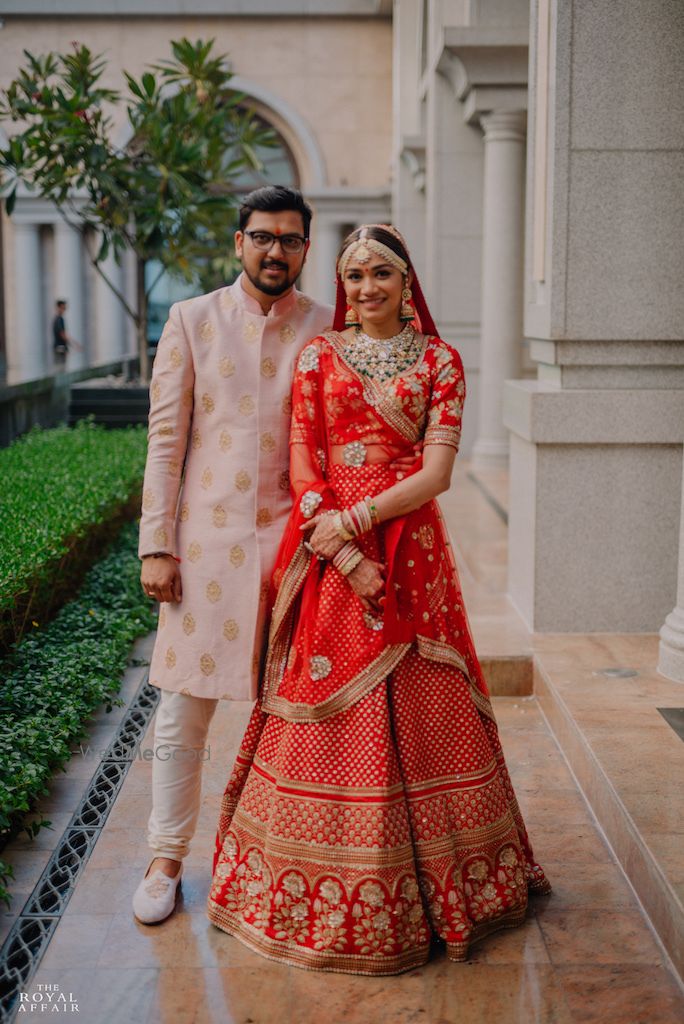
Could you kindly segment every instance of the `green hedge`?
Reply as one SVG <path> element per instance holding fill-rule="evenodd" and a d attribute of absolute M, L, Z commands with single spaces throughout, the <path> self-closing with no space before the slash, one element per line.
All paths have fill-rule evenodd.
<path fill-rule="evenodd" d="M 36 798 L 46 792 L 52 775 L 68 761 L 74 742 L 84 735 L 83 721 L 104 701 L 110 710 L 127 664 L 133 640 L 156 627 L 153 605 L 140 588 L 137 552 L 137 524 L 124 525 L 105 557 L 90 570 L 77 597 L 62 608 L 48 625 L 26 637 L 0 667 L 0 677 L 5 681 L 0 687 L 0 842 L 20 830 L 22 819 Z M 6 896 L 0 884 L 0 900 Z M 0 879 L 4 868 L 0 861 Z"/>
<path fill-rule="evenodd" d="M 74 428 L 36 429 L 0 452 L 0 478 L 4 482 L 0 499 L 0 654 L 6 653 L 37 622 L 41 624 L 74 593 L 87 570 L 124 520 L 132 517 L 138 509 L 146 449 L 146 433 L 144 427 L 110 431 L 84 420 Z"/>

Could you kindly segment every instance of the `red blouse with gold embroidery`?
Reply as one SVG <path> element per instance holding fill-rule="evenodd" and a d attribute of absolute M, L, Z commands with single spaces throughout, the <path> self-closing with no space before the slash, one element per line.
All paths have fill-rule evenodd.
<path fill-rule="evenodd" d="M 491 715 L 487 692 L 470 634 L 453 557 L 438 504 L 433 500 L 407 515 L 385 522 L 357 540 L 364 554 L 385 564 L 386 598 L 382 620 L 369 616 L 345 579 L 330 562 L 319 562 L 303 545 L 302 525 L 314 511 L 345 507 L 390 488 L 398 479 L 389 462 L 418 442 L 458 447 L 465 386 L 461 361 L 457 351 L 437 337 L 424 337 L 414 365 L 384 383 L 357 372 L 345 359 L 345 341 L 339 333 L 331 332 L 312 340 L 300 353 L 294 380 L 291 443 L 291 482 L 294 505 L 279 553 L 272 587 L 272 617 L 263 686 L 263 709 L 291 721 L 315 721 L 335 715 L 363 697 L 394 669 L 414 644 L 423 657 L 452 665 L 466 674 L 479 709 Z"/>

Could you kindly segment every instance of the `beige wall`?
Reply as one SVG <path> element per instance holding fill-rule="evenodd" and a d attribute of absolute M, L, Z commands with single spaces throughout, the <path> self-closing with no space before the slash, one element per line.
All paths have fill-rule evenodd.
<path fill-rule="evenodd" d="M 308 124 L 322 151 L 329 186 L 386 187 L 389 182 L 392 120 L 391 99 L 392 26 L 390 20 L 225 18 L 169 19 L 20 19 L 11 17 L 0 32 L 0 86 L 6 86 L 15 74 L 24 47 L 37 54 L 50 50 L 67 51 L 75 40 L 106 56 L 109 66 L 103 80 L 110 87 L 123 88 L 122 68 L 138 75 L 146 63 L 170 56 L 169 40 L 182 37 L 216 39 L 216 51 L 228 53 L 235 73 L 249 79 L 291 106 Z"/>

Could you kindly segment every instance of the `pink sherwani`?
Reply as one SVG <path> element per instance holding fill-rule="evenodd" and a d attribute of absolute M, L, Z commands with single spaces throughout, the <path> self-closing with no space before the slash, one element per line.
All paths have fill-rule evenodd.
<path fill-rule="evenodd" d="M 240 277 L 234 285 L 173 305 L 157 349 L 150 391 L 149 444 L 144 483 L 139 555 L 165 550 L 180 556 L 183 593 L 181 604 L 162 604 L 149 681 L 160 688 L 207 698 L 254 699 L 256 692 L 268 581 L 291 504 L 288 473 L 291 382 L 295 358 L 304 344 L 331 324 L 332 310 L 295 291 L 275 302 L 267 316 L 242 287 Z"/>

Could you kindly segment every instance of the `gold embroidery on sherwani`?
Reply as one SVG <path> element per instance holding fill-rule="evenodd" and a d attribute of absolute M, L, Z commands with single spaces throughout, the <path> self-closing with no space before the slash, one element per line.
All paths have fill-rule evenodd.
<path fill-rule="evenodd" d="M 169 647 L 166 652 L 165 659 L 166 667 L 170 669 L 174 668 L 176 664 L 176 655 L 174 649 L 171 647 Z"/>
<path fill-rule="evenodd" d="M 237 490 L 244 493 L 251 487 L 251 478 L 246 470 L 240 470 L 235 477 L 235 486 Z"/>
<path fill-rule="evenodd" d="M 159 545 L 161 547 L 166 547 L 168 543 L 168 534 L 166 528 L 160 527 L 155 530 L 153 536 L 154 543 Z"/>
<path fill-rule="evenodd" d="M 156 498 L 154 493 L 149 489 L 143 490 L 142 505 L 143 510 L 151 510 L 154 506 L 156 502 Z"/>
<path fill-rule="evenodd" d="M 290 323 L 281 326 L 279 333 L 280 341 L 284 344 L 289 344 L 296 339 L 296 332 Z"/>
<path fill-rule="evenodd" d="M 210 342 L 215 338 L 216 330 L 211 321 L 205 320 L 198 325 L 198 334 L 201 341 L 206 342 Z"/>
<path fill-rule="evenodd" d="M 235 364 L 231 358 L 226 355 L 219 360 L 219 369 L 220 375 L 224 378 L 228 378 L 234 375 L 236 369 Z"/>
<path fill-rule="evenodd" d="M 202 397 L 201 401 L 204 411 L 209 414 L 215 410 L 215 402 L 213 397 L 206 392 Z"/>
<path fill-rule="evenodd" d="M 183 618 L 183 622 L 182 624 L 183 630 L 186 635 L 190 635 L 195 632 L 196 627 L 196 623 L 194 618 L 191 613 L 186 613 Z"/>
<path fill-rule="evenodd" d="M 219 447 L 223 453 L 231 449 L 232 443 L 232 436 L 225 430 L 221 432 L 219 438 Z"/>
<path fill-rule="evenodd" d="M 187 551 L 187 556 L 190 562 L 197 562 L 201 558 L 202 550 L 201 545 L 197 542 L 193 542 L 189 544 Z"/>
<path fill-rule="evenodd" d="M 261 434 L 260 441 L 260 450 L 266 453 L 272 453 L 276 448 L 276 441 L 271 432 L 265 432 Z"/>
<path fill-rule="evenodd" d="M 239 545 L 234 545 L 230 551 L 229 557 L 232 564 L 236 568 L 241 566 L 245 560 L 245 553 L 243 548 Z"/>
<path fill-rule="evenodd" d="M 275 376 L 277 369 L 275 362 L 271 357 L 265 357 L 261 363 L 261 374 L 267 378 L 271 378 Z"/>
<path fill-rule="evenodd" d="M 249 415 L 253 413 L 255 409 L 255 405 L 254 400 L 251 395 L 245 395 L 240 398 L 238 406 L 239 412 L 243 415 Z"/>
<path fill-rule="evenodd" d="M 239 634 L 239 627 L 236 621 L 232 619 L 224 621 L 223 630 L 223 635 L 227 640 L 232 641 L 236 639 Z"/>
<path fill-rule="evenodd" d="M 217 504 L 212 511 L 212 522 L 215 527 L 220 528 L 225 527 L 227 520 L 227 512 L 223 505 Z"/>
<path fill-rule="evenodd" d="M 211 488 L 213 484 L 213 472 L 208 466 L 203 472 L 200 481 L 202 488 L 206 490 Z"/>
<path fill-rule="evenodd" d="M 210 602 L 215 603 L 222 597 L 222 589 L 218 582 L 213 580 L 206 585 L 206 596 Z"/>
<path fill-rule="evenodd" d="M 200 657 L 200 668 L 203 675 L 208 676 L 215 672 L 216 664 L 213 658 L 210 654 L 206 653 Z"/>

